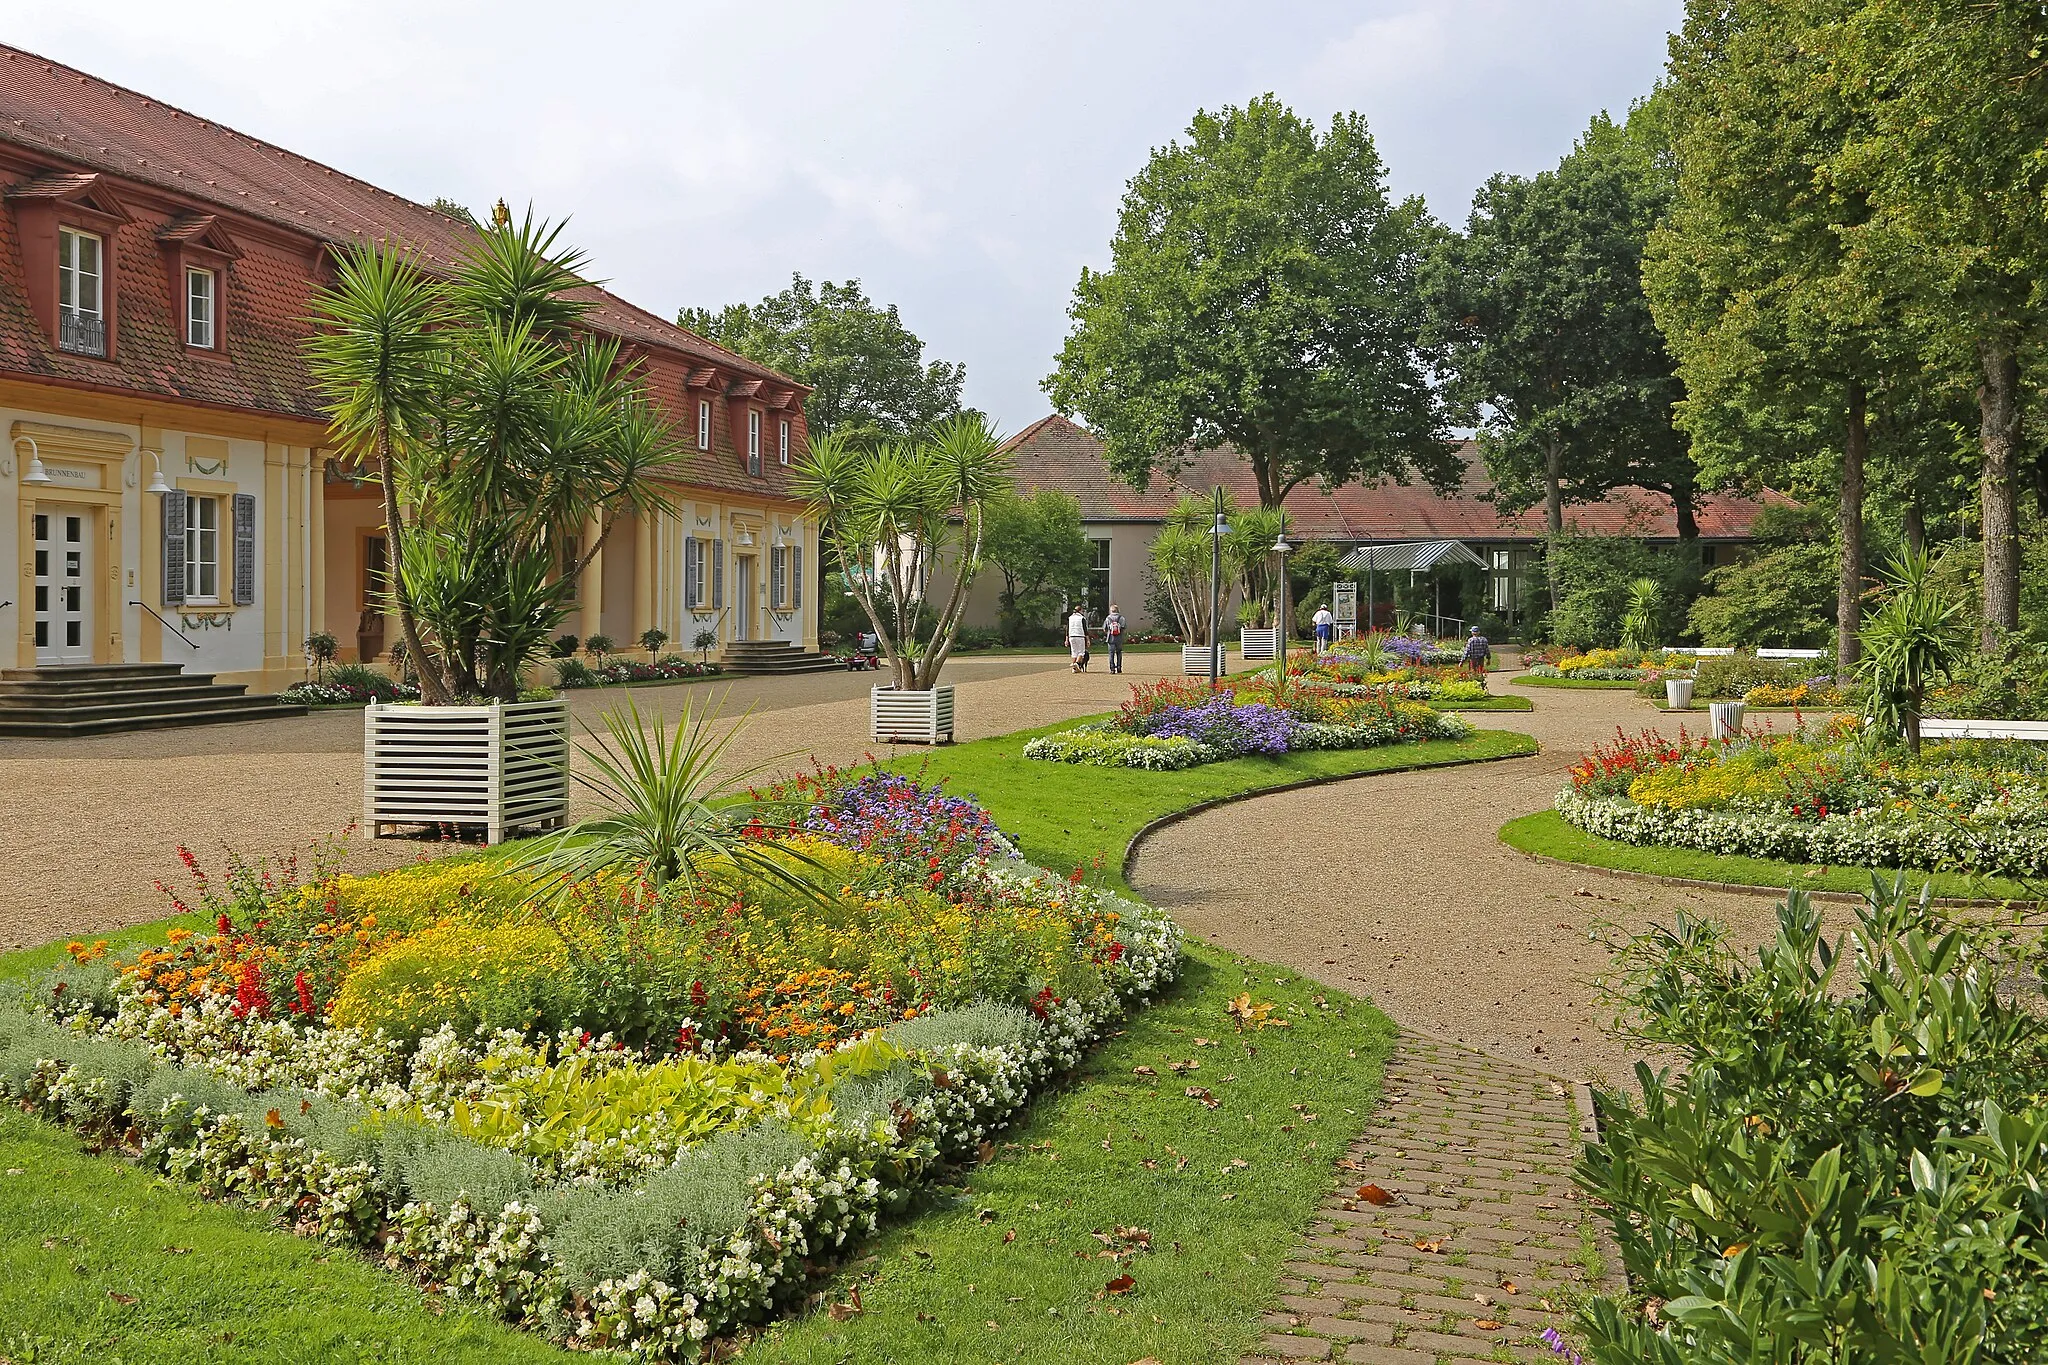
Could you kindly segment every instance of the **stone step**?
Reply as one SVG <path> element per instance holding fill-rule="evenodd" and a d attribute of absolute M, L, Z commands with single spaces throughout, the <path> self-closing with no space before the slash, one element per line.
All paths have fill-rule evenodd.
<path fill-rule="evenodd" d="M 188 674 L 174 664 L 64 666 L 0 671 L 0 737 L 60 737 L 263 719 L 304 714 L 306 707 L 281 703 L 273 696 L 248 696 L 244 684 L 216 684 L 211 674 Z"/>
<path fill-rule="evenodd" d="M 31 719 L 0 715 L 0 737 L 27 738 L 59 738 L 209 725 L 304 715 L 307 707 L 273 702 L 266 706 L 253 705 L 234 709 L 201 708 L 141 717 L 129 716 L 87 720 Z M 250 698 L 251 703 L 265 699 Z"/>

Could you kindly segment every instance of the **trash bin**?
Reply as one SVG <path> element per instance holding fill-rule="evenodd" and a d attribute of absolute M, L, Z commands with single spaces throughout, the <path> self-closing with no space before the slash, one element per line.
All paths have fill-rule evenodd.
<path fill-rule="evenodd" d="M 1665 679 L 1668 709 L 1685 710 L 1690 709 L 1695 685 L 1695 679 L 1674 677 Z"/>
<path fill-rule="evenodd" d="M 1710 736 L 1716 740 L 1736 737 L 1742 734 L 1744 706 L 1743 702 L 1710 702 Z"/>

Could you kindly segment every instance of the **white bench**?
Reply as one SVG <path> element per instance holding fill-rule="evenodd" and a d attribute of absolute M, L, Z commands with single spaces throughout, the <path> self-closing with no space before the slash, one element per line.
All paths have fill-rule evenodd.
<path fill-rule="evenodd" d="M 1732 656 L 1736 651 L 1731 647 L 1699 647 L 1671 646 L 1665 651 L 1671 654 L 1701 657 L 1723 657 Z"/>
<path fill-rule="evenodd" d="M 1826 657 L 1827 651 L 1818 649 L 1760 648 L 1755 651 L 1757 659 L 1788 660 L 1818 660 Z"/>
<path fill-rule="evenodd" d="M 1919 722 L 1922 739 L 1973 739 L 2048 742 L 2048 721 L 1924 718 Z"/>

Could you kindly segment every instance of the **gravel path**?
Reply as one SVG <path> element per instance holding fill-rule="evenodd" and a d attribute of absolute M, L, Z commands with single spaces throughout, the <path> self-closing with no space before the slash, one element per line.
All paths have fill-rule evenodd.
<path fill-rule="evenodd" d="M 65 740 L 0 740 L 0 795 L 10 816 L 0 824 L 0 952 L 158 918 L 167 908 L 152 884 L 182 879 L 174 850 L 184 843 L 211 869 L 224 845 L 251 857 L 304 848 L 360 819 L 362 715 L 352 708 L 272 721 Z M 722 706 L 723 715 L 755 714 L 728 754 L 736 765 L 787 755 L 782 767 L 858 763 L 868 754 L 867 693 L 878 675 L 837 672 L 672 686 L 571 692 L 577 735 L 629 695 L 645 716 L 673 722 L 685 704 Z M 1101 666 L 1074 676 L 1060 655 L 965 658 L 949 663 L 946 679 L 957 685 L 961 741 L 1112 709 L 1126 696 L 1128 679 L 1178 670 L 1178 654 L 1129 654 L 1125 677 L 1110 677 Z M 388 868 L 431 854 L 433 846 L 405 840 L 355 840 L 346 865 L 352 872 Z"/>
<path fill-rule="evenodd" d="M 1496 831 L 1509 819 L 1547 807 L 1572 761 L 1621 725 L 1633 729 L 1655 722 L 1649 706 L 1626 691 L 1512 688 L 1496 673 L 1493 688 L 1533 697 L 1535 712 L 1474 714 L 1475 723 L 1534 734 L 1545 746 L 1538 756 L 1451 769 L 1376 776 L 1231 804 L 1169 827 L 1143 845 L 1131 881 L 1136 890 L 1203 938 L 1265 960 L 1286 963 L 1330 985 L 1371 999 L 1408 1030 L 1445 1039 L 1554 1075 L 1612 1083 L 1626 1079 L 1636 1055 L 1609 1031 L 1591 982 L 1608 967 L 1609 953 L 1594 937 L 1609 925 L 1635 930 L 1671 921 L 1680 908 L 1721 920 L 1740 938 L 1759 939 L 1776 925 L 1773 900 L 1639 883 L 1532 861 L 1500 844 Z"/>

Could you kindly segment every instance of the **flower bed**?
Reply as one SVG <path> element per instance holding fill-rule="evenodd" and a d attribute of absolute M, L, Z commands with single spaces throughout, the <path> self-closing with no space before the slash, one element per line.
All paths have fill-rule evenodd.
<path fill-rule="evenodd" d="M 613 660 L 594 667 L 571 658 L 557 661 L 557 686 L 567 689 L 650 682 L 677 681 L 722 674 L 722 666 L 716 663 L 670 656 L 651 662 Z"/>
<path fill-rule="evenodd" d="M 1261 674 L 1226 680 L 1214 693 L 1203 682 L 1172 679 L 1137 686 L 1115 719 L 1031 739 L 1023 748 L 1030 759 L 1168 771 L 1251 755 L 1275 756 L 1298 750 L 1376 747 L 1384 744 L 1468 737 L 1473 731 L 1469 723 L 1421 704 L 1397 699 L 1384 688 L 1365 688 L 1347 696 L 1328 685 L 1294 681 L 1281 691 L 1272 677 Z"/>
<path fill-rule="evenodd" d="M 1563 653 L 1553 659 L 1533 663 L 1528 670 L 1529 676 L 1594 681 L 1618 681 L 1659 684 L 1667 675 L 1690 676 L 1696 661 L 1692 656 L 1656 651 L 1645 652 L 1631 649 L 1595 649 L 1590 651 Z"/>
<path fill-rule="evenodd" d="M 2031 876 L 2048 872 L 2048 758 L 2036 746 L 1959 742 L 1930 744 L 1918 760 L 1869 747 L 1860 740 L 1856 721 L 1845 715 L 1811 731 L 1802 725 L 1789 734 L 1763 733 L 1727 740 L 1668 739 L 1653 731 L 1624 735 L 1572 767 L 1572 786 L 1557 794 L 1556 809 L 1567 821 L 1593 835 L 1639 845 L 1662 845 L 1820 865 L 1939 870 L 1966 869 L 1992 875 Z"/>
<path fill-rule="evenodd" d="M 213 925 L 116 962 L 98 945 L 74 945 L 74 964 L 42 984 L 39 1011 L 0 1010 L 0 1093 L 207 1190 L 283 1211 L 297 1230 L 360 1249 L 451 1297 L 473 1299 L 566 1343 L 680 1360 L 801 1300 L 810 1270 L 898 1208 L 940 1163 L 964 1158 L 1105 1026 L 1177 973 L 1180 931 L 1159 912 L 1022 864 L 978 807 L 895 777 L 823 775 L 778 791 L 795 815 L 752 833 L 787 872 L 821 877 L 822 903 L 770 876 L 705 873 L 692 888 L 608 881 L 552 900 L 493 861 L 460 859 L 365 879 L 317 874 L 307 886 L 237 868 L 193 902 Z"/>
<path fill-rule="evenodd" d="M 286 703 L 319 706 L 365 705 L 375 702 L 418 699 L 420 694 L 416 684 L 391 682 L 382 687 L 373 688 L 351 683 L 309 680 L 293 684 L 279 692 L 279 700 Z"/>

